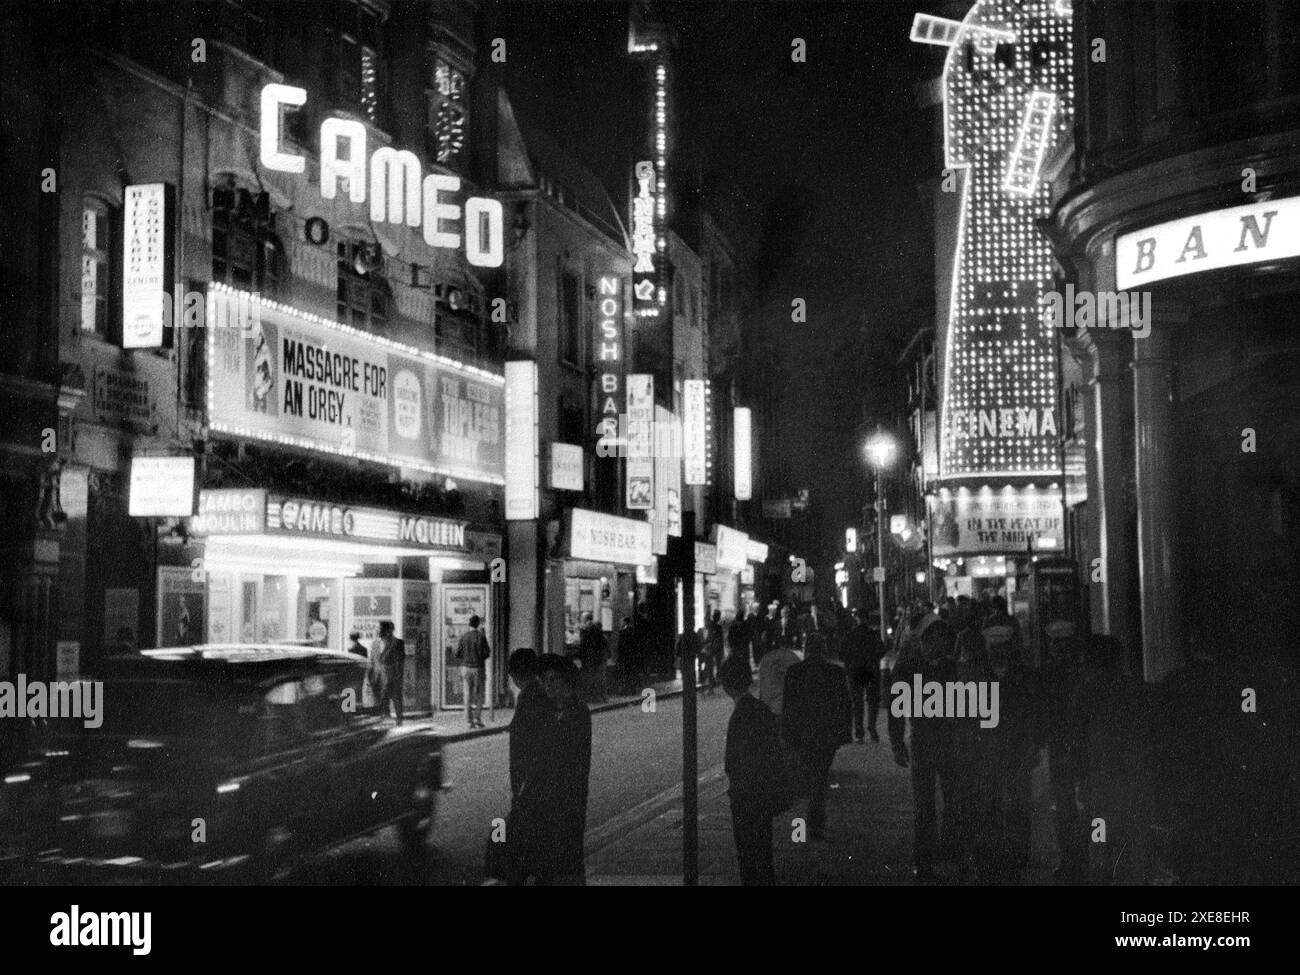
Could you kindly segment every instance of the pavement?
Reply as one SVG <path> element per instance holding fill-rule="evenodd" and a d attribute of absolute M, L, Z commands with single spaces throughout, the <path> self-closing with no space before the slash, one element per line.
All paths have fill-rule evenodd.
<path fill-rule="evenodd" d="M 472 730 L 466 726 L 465 712 L 462 708 L 415 715 L 407 718 L 409 722 L 430 726 L 447 743 L 465 741 L 506 732 L 514 713 L 513 708 L 497 708 L 494 713 L 485 708 L 480 716 L 486 727 Z M 648 683 L 641 693 L 635 695 L 611 694 L 606 702 L 588 705 L 593 714 L 642 704 L 645 700 L 645 689 L 652 689 L 658 699 L 665 699 L 680 696 L 682 692 L 682 682 L 676 679 Z"/>
<path fill-rule="evenodd" d="M 798 820 L 805 815 L 806 805 L 802 800 L 774 822 L 774 859 L 777 884 L 795 886 L 912 884 L 912 801 L 909 772 L 896 766 L 886 740 L 842 746 L 834 762 L 827 805 L 828 818 L 825 841 L 799 839 Z M 591 832 L 587 836 L 588 884 L 598 886 L 674 886 L 682 884 L 682 813 L 679 786 Z M 701 885 L 737 885 L 740 881 L 733 845 L 726 779 L 720 764 L 701 771 L 699 799 L 699 881 Z M 1035 771 L 1031 865 L 1021 880 L 1028 884 L 1052 884 L 1055 850 L 1045 759 Z M 938 867 L 942 883 L 955 883 L 952 867 Z"/>

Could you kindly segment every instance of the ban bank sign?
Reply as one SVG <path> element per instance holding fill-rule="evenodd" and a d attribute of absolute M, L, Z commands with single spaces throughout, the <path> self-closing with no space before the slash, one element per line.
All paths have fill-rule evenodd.
<path fill-rule="evenodd" d="M 1300 256 L 1300 196 L 1246 205 L 1183 218 L 1118 236 L 1116 244 L 1116 285 L 1121 290 L 1132 289 L 1170 278 L 1206 271 Z"/>

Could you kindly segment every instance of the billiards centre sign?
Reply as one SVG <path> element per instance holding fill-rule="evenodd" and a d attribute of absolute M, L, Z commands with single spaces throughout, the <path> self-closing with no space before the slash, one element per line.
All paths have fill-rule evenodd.
<path fill-rule="evenodd" d="M 1300 197 L 1290 197 L 1214 211 L 1167 222 L 1148 228 L 1119 235 L 1116 240 L 1116 285 L 1121 290 L 1137 288 L 1162 280 L 1194 273 L 1300 256 Z"/>
<path fill-rule="evenodd" d="M 461 249 L 462 234 L 449 228 L 462 219 L 462 206 L 444 200 L 461 189 L 459 176 L 435 173 L 422 176 L 420 160 L 412 151 L 383 146 L 376 149 L 367 161 L 367 129 L 361 121 L 328 116 L 320 126 L 319 190 L 323 199 L 332 200 L 338 195 L 341 180 L 346 182 L 348 199 L 354 204 L 365 204 L 369 190 L 371 221 L 422 227 L 423 238 L 430 247 Z M 306 171 L 307 158 L 285 151 L 281 141 L 283 110 L 303 107 L 307 99 L 306 89 L 274 83 L 263 86 L 260 101 L 260 160 L 268 169 L 300 175 Z M 504 253 L 504 225 L 502 204 L 495 199 L 470 196 L 463 206 L 463 248 L 468 263 L 483 267 L 501 267 Z"/>
<path fill-rule="evenodd" d="M 210 489 L 201 491 L 197 515 L 191 519 L 190 530 L 196 536 L 234 535 L 277 535 L 379 543 L 400 547 L 425 548 L 436 551 L 467 551 L 466 522 L 272 493 L 264 489 Z"/>

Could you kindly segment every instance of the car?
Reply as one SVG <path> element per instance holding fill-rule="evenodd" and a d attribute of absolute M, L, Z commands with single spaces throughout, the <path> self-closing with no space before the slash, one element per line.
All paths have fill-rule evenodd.
<path fill-rule="evenodd" d="M 270 645 L 203 645 L 109 656 L 84 679 L 104 682 L 99 728 L 72 718 L 45 721 L 23 758 L 0 777 L 0 866 L 8 877 L 141 878 L 143 882 L 205 883 L 222 878 L 259 883 L 282 881 L 311 856 L 357 837 L 395 825 L 408 852 L 421 852 L 431 829 L 442 779 L 441 741 L 426 723 L 402 724 L 363 706 L 367 663 L 353 655 L 324 649 Z"/>

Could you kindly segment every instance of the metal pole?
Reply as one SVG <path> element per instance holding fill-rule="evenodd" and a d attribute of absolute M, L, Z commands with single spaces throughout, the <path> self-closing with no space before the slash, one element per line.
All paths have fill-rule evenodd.
<path fill-rule="evenodd" d="M 695 512 L 684 512 L 679 562 L 684 636 L 681 669 L 683 711 L 682 758 L 683 795 L 683 886 L 698 886 L 699 874 L 698 830 L 698 741 L 696 683 L 696 651 L 694 631 Z"/>
<path fill-rule="evenodd" d="M 880 621 L 879 630 L 882 646 L 887 646 L 885 604 L 884 559 L 884 534 L 885 500 L 881 493 L 880 472 L 878 467 L 875 471 L 876 505 L 877 515 L 876 522 L 878 579 L 877 583 Z"/>

